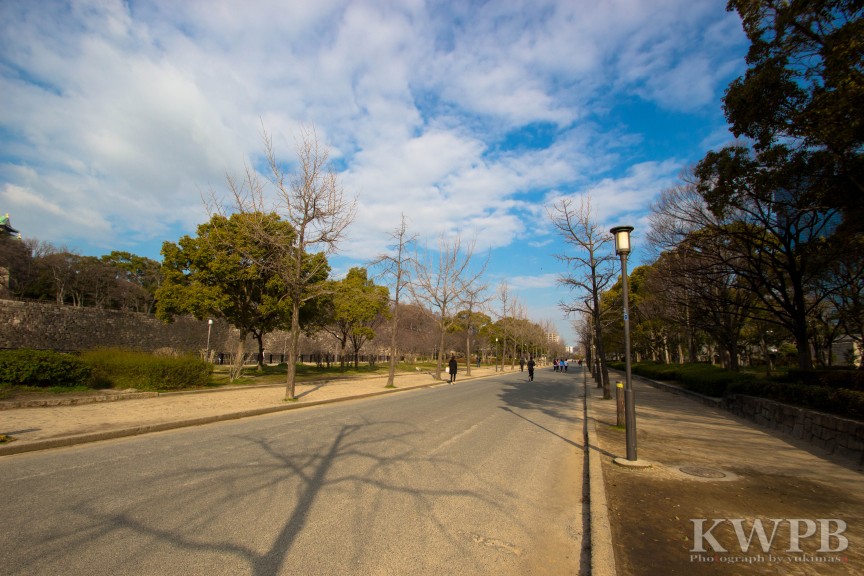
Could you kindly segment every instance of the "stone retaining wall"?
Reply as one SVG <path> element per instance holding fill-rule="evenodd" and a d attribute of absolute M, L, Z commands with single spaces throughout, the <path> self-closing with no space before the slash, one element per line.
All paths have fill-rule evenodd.
<path fill-rule="evenodd" d="M 206 320 L 197 320 L 190 316 L 177 318 L 172 324 L 164 324 L 153 316 L 147 314 L 83 307 L 64 306 L 53 303 L 7 300 L 0 300 L 0 348 L 28 348 L 62 350 L 83 350 L 99 347 L 120 347 L 148 351 L 167 348 L 196 353 L 207 348 L 208 325 Z M 221 320 L 215 320 L 210 332 L 210 350 L 236 350 L 236 331 Z"/>
<path fill-rule="evenodd" d="M 725 400 L 724 407 L 734 414 L 752 421 L 761 426 L 777 430 L 837 455 L 864 463 L 864 423 L 781 403 L 763 398 L 741 395 L 735 395 Z"/>

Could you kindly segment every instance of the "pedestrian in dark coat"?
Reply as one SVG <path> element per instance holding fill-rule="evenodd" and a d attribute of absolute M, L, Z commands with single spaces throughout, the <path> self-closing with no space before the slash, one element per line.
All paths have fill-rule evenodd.
<path fill-rule="evenodd" d="M 533 381 L 534 379 L 534 374 L 535 362 L 532 357 L 530 357 L 527 364 L 528 368 L 529 381 Z"/>
<path fill-rule="evenodd" d="M 450 361 L 449 359 L 448 368 L 450 379 L 450 384 L 454 384 L 458 367 L 458 363 L 454 355 L 452 355 Z"/>

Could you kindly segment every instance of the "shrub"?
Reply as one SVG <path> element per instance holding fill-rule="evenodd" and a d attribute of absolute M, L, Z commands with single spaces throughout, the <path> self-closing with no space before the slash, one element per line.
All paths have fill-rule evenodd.
<path fill-rule="evenodd" d="M 103 348 L 89 351 L 82 354 L 82 358 L 93 367 L 93 385 L 109 385 L 115 388 L 134 388 L 142 390 L 162 391 L 204 387 L 209 384 L 213 366 L 195 355 L 157 356 L 147 353 L 121 349 Z"/>
<path fill-rule="evenodd" d="M 864 420 L 864 373 L 848 370 L 812 371 L 791 370 L 787 373 L 775 376 L 768 380 L 759 379 L 751 375 L 732 372 L 712 365 L 702 364 L 667 365 L 652 363 L 639 363 L 632 366 L 632 372 L 656 380 L 673 380 L 686 388 L 709 396 L 722 397 L 734 394 L 757 396 L 857 420 Z"/>
<path fill-rule="evenodd" d="M 751 381 L 741 381 L 729 386 L 727 394 L 742 394 L 772 399 L 781 402 L 791 404 L 856 420 L 864 420 L 864 392 L 804 384 Z"/>
<path fill-rule="evenodd" d="M 844 389 L 864 392 L 864 371 L 858 370 L 843 369 L 825 370 L 810 370 L 790 369 L 787 374 L 777 377 L 776 380 L 781 382 L 806 385 L 811 386 L 822 386 L 837 389 Z"/>
<path fill-rule="evenodd" d="M 684 387 L 698 393 L 714 397 L 722 397 L 730 384 L 746 378 L 745 376 L 708 364 L 661 364 L 650 362 L 652 363 L 639 363 L 632 366 L 633 373 L 655 380 L 667 380 L 675 381 Z"/>
<path fill-rule="evenodd" d="M 91 373 L 90 367 L 81 359 L 73 355 L 42 350 L 20 349 L 0 351 L 0 386 L 66 387 L 86 386 Z"/>

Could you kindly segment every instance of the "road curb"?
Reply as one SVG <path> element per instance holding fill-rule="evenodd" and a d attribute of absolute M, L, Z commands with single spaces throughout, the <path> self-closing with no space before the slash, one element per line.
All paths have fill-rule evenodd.
<path fill-rule="evenodd" d="M 588 453 L 589 505 L 590 517 L 591 569 L 592 576 L 617 576 L 614 552 L 612 545 L 612 536 L 602 467 L 601 454 L 597 443 L 596 422 L 591 410 L 591 399 L 587 380 L 583 382 L 584 388 L 585 416 L 585 446 Z"/>
<path fill-rule="evenodd" d="M 0 456 L 71 446 L 100 441 L 141 435 L 145 434 L 232 420 L 345 401 L 372 397 L 415 389 L 425 388 L 447 384 L 443 381 L 437 381 L 426 384 L 409 385 L 399 388 L 391 388 L 378 391 L 313 401 L 301 401 L 275 406 L 176 421 L 145 425 L 51 439 L 38 440 L 18 444 L 14 441 L 8 444 L 0 445 Z"/>

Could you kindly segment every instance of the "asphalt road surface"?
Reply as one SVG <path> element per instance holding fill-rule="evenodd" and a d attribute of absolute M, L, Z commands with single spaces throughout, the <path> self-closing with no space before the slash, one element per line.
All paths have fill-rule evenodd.
<path fill-rule="evenodd" d="M 583 412 L 581 376 L 539 370 L 534 383 L 527 382 L 527 372 L 402 393 L 76 447 L 0 458 L 0 573 L 7 575 L 297 575 L 588 574 L 590 561 L 587 549 L 587 499 L 583 499 Z"/>

